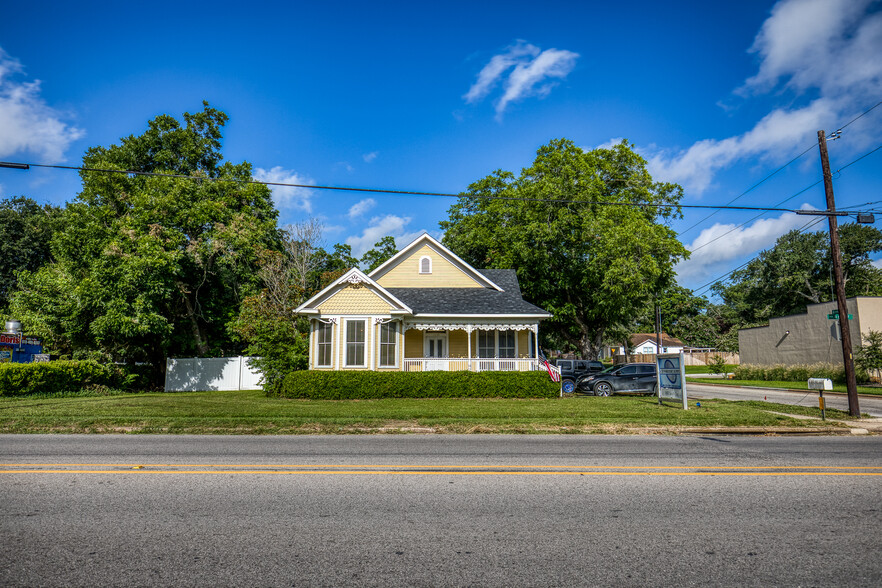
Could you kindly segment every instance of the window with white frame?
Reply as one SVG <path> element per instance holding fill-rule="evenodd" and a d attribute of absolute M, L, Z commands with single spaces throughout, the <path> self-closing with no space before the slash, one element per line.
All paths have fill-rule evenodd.
<path fill-rule="evenodd" d="M 432 274 L 432 262 L 431 258 L 427 256 L 420 257 L 419 274 Z"/>
<path fill-rule="evenodd" d="M 479 330 L 477 335 L 478 341 L 478 358 L 495 358 L 495 331 L 489 331 Z"/>
<path fill-rule="evenodd" d="M 397 331 L 398 333 L 397 323 L 389 322 L 380 325 L 380 342 L 379 363 L 380 367 L 393 367 L 397 365 Z"/>
<path fill-rule="evenodd" d="M 515 358 L 516 354 L 516 331 L 512 330 L 498 331 L 498 357 L 503 358 Z"/>
<path fill-rule="evenodd" d="M 329 323 L 318 322 L 316 332 L 317 350 L 316 365 L 320 367 L 330 367 L 332 364 L 332 335 L 333 325 Z"/>
<path fill-rule="evenodd" d="M 346 327 L 345 350 L 346 366 L 365 366 L 365 346 L 366 320 L 346 320 Z"/>

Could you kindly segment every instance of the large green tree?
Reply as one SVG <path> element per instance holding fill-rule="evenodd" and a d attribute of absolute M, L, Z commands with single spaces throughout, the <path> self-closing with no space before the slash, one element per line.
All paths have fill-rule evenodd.
<path fill-rule="evenodd" d="M 625 141 L 613 147 L 583 151 L 568 140 L 560 138 L 540 148 L 533 164 L 518 175 L 499 170 L 471 185 L 449 212 L 449 220 L 442 222 L 445 244 L 477 268 L 516 268 L 525 298 L 554 314 L 544 325 L 590 358 L 597 357 L 607 331 L 629 322 L 652 298 L 674 280 L 673 264 L 688 253 L 666 222 L 679 214 L 680 186 L 652 181 L 645 162 Z"/>
<path fill-rule="evenodd" d="M 120 361 L 148 361 L 161 370 L 166 355 L 214 355 L 238 351 L 226 326 L 238 315 L 241 299 L 258 290 L 257 263 L 259 251 L 278 248 L 277 216 L 268 187 L 251 182 L 251 164 L 222 162 L 221 138 L 227 115 L 205 104 L 202 112 L 183 114 L 183 122 L 165 114 L 151 120 L 144 134 L 122 138 L 119 144 L 89 149 L 83 159 L 84 168 L 139 172 L 150 175 L 81 171 L 83 190 L 64 212 L 63 228 L 55 233 L 51 246 L 56 261 L 32 273 L 23 274 L 19 288 L 12 298 L 12 309 L 27 322 L 30 331 L 45 337 L 61 351 L 78 352 L 97 351 Z M 198 179 L 168 177 L 169 173 Z"/>
<path fill-rule="evenodd" d="M 19 196 L 0 200 L 0 314 L 7 308 L 9 293 L 17 286 L 17 273 L 23 270 L 34 272 L 52 259 L 50 247 L 50 242 L 58 221 L 60 209 L 50 205 L 40 205 L 30 198 Z"/>

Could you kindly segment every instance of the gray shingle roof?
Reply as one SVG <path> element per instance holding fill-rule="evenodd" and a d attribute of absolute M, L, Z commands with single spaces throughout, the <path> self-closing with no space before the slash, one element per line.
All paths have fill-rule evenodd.
<path fill-rule="evenodd" d="M 548 314 L 545 310 L 523 300 L 515 270 L 488 270 L 477 270 L 502 288 L 503 292 L 485 288 L 386 288 L 387 291 L 411 308 L 415 314 L 480 314 L 495 315 L 518 314 Z"/>

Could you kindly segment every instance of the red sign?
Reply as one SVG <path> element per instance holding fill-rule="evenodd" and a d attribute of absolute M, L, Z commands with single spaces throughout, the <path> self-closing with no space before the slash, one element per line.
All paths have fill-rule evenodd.
<path fill-rule="evenodd" d="M 19 335 L 5 334 L 0 334 L 0 344 L 13 345 L 40 345 L 40 340 L 35 337 L 20 337 Z"/>

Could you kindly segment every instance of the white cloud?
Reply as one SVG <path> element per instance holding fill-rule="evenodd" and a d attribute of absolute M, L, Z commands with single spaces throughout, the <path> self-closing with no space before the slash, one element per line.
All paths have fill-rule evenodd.
<path fill-rule="evenodd" d="M 605 142 L 600 144 L 593 148 L 583 148 L 584 151 L 589 151 L 595 149 L 612 149 L 621 143 L 625 140 L 623 137 L 618 137 L 616 138 L 612 138 Z"/>
<path fill-rule="evenodd" d="M 378 152 L 376 151 L 372 151 L 374 152 L 367 153 L 362 156 L 363 160 L 367 163 L 371 163 L 373 161 L 378 157 Z"/>
<path fill-rule="evenodd" d="M 367 212 L 376 206 L 376 202 L 373 198 L 368 198 L 360 201 L 355 204 L 349 209 L 348 216 L 353 219 L 363 216 Z"/>
<path fill-rule="evenodd" d="M 496 85 L 506 71 L 524 59 L 535 58 L 542 51 L 537 47 L 519 40 L 515 45 L 509 47 L 507 52 L 493 56 L 479 73 L 477 79 L 463 98 L 469 103 L 474 103 L 484 98 Z"/>
<path fill-rule="evenodd" d="M 759 71 L 745 82 L 742 92 L 771 90 L 781 79 L 789 79 L 786 84 L 798 90 L 820 87 L 826 96 L 852 88 L 854 80 L 865 82 L 875 78 L 877 87 L 882 66 L 878 58 L 882 31 L 882 15 L 866 15 L 874 0 L 782 0 L 773 9 L 770 17 L 765 21 L 749 51 L 762 57 Z M 865 49 L 875 49 L 875 53 L 863 53 Z"/>
<path fill-rule="evenodd" d="M 647 158 L 650 171 L 655 178 L 682 184 L 692 195 L 699 195 L 709 188 L 716 172 L 746 158 L 758 157 L 776 163 L 788 160 L 815 142 L 817 130 L 827 122 L 838 118 L 838 106 L 832 101 L 821 97 L 802 109 L 792 110 L 777 109 L 765 116 L 749 131 L 742 135 L 721 140 L 708 139 L 697 142 L 685 151 L 674 152 L 649 149 L 640 150 Z"/>
<path fill-rule="evenodd" d="M 26 152 L 36 155 L 43 163 L 57 163 L 65 160 L 64 154 L 71 142 L 81 138 L 85 135 L 84 131 L 63 121 L 65 114 L 47 105 L 41 96 L 40 80 L 30 82 L 13 80 L 16 75 L 23 73 L 23 68 L 20 62 L 10 56 L 0 47 L 0 130 L 0 157 Z"/>
<path fill-rule="evenodd" d="M 812 217 L 801 216 L 793 213 L 785 213 L 776 218 L 761 219 L 748 226 L 739 227 L 735 224 L 723 224 L 717 223 L 701 232 L 699 236 L 686 248 L 693 252 L 689 259 L 680 262 L 676 268 L 679 279 L 698 280 L 717 277 L 725 272 L 729 263 L 752 253 L 772 247 L 778 238 L 789 231 L 801 228 L 809 222 Z"/>
<path fill-rule="evenodd" d="M 261 168 L 255 168 L 253 179 L 264 182 L 286 184 L 296 184 L 300 186 L 269 186 L 273 193 L 273 198 L 277 208 L 299 209 L 308 213 L 312 212 L 312 206 L 311 199 L 313 195 L 313 190 L 302 186 L 311 185 L 315 183 L 311 178 L 299 174 L 291 170 L 287 170 L 278 165 L 268 170 Z"/>
<path fill-rule="evenodd" d="M 419 235 L 422 231 L 411 232 L 406 230 L 407 225 L 412 221 L 411 217 L 401 217 L 394 215 L 388 215 L 381 217 L 375 217 L 370 220 L 369 224 L 360 236 L 350 236 L 344 242 L 352 247 L 353 256 L 360 258 L 366 251 L 370 249 L 385 236 L 389 235 L 395 238 L 396 244 L 399 248 L 409 243 Z"/>
<path fill-rule="evenodd" d="M 678 182 L 697 195 L 711 187 L 715 173 L 744 159 L 757 158 L 777 164 L 786 162 L 815 141 L 817 129 L 835 130 L 831 126 L 847 121 L 877 101 L 882 91 L 882 13 L 878 12 L 879 3 L 872 0 L 783 0 L 777 4 L 757 35 L 750 51 L 758 55 L 760 60 L 758 72 L 747 80 L 735 93 L 747 98 L 766 92 L 788 102 L 788 106 L 776 109 L 764 117 L 749 132 L 724 139 L 704 139 L 684 150 L 674 151 L 644 150 L 654 176 L 662 180 Z M 869 136 L 857 125 L 849 130 L 852 148 L 860 149 L 866 146 Z M 806 103 L 802 98 L 807 93 L 816 97 Z"/>
<path fill-rule="evenodd" d="M 503 80 L 504 93 L 495 104 L 496 118 L 501 119 L 502 115 L 509 104 L 531 96 L 545 97 L 556 83 L 551 79 L 564 79 L 573 69 L 579 54 L 567 50 L 549 49 L 543 51 L 531 44 L 519 40 L 503 53 L 493 56 L 478 74 L 477 78 L 463 98 L 469 104 L 476 103 L 484 98 Z"/>

